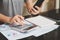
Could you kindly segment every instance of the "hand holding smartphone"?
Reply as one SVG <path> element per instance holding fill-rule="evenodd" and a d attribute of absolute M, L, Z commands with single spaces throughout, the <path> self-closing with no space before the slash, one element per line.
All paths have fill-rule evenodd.
<path fill-rule="evenodd" d="M 33 7 L 37 10 L 35 7 L 36 6 L 41 7 L 42 4 L 44 0 L 38 0 Z"/>

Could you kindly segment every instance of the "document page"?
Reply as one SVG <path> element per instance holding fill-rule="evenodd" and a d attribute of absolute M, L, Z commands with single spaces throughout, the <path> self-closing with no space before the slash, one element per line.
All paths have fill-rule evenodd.
<path fill-rule="evenodd" d="M 27 20 L 33 23 L 42 27 L 49 25 L 47 26 L 51 25 L 54 25 L 56 22 L 52 20 L 47 18 L 40 15 L 38 16 L 26 19 Z"/>

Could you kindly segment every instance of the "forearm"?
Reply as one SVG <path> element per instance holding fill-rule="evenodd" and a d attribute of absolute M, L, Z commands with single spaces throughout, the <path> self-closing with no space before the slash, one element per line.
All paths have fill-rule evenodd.
<path fill-rule="evenodd" d="M 32 0 L 25 0 L 25 3 L 32 3 L 34 1 Z"/>
<path fill-rule="evenodd" d="M 10 17 L 8 17 L 2 14 L 0 14 L 0 21 L 7 23 L 11 22 L 10 21 Z"/>
<path fill-rule="evenodd" d="M 33 0 L 25 0 L 26 7 L 27 6 L 28 6 L 32 4 L 33 2 Z"/>

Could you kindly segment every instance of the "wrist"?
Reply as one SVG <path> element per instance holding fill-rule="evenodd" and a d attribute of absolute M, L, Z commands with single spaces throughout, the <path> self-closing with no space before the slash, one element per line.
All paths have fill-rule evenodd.
<path fill-rule="evenodd" d="M 11 24 L 11 17 L 8 17 L 6 21 L 7 23 Z"/>

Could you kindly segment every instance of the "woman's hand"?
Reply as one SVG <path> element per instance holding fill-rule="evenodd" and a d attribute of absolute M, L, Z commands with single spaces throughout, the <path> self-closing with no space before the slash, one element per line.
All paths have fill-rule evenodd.
<path fill-rule="evenodd" d="M 39 14 L 39 12 L 41 11 L 40 7 L 37 6 L 35 6 L 35 8 L 33 8 L 29 12 L 34 15 Z M 36 9 L 35 8 L 36 8 Z"/>
<path fill-rule="evenodd" d="M 23 25 L 24 23 L 24 17 L 20 16 L 21 15 L 17 15 L 13 17 L 10 19 L 10 24 L 14 24 L 12 23 Z"/>

